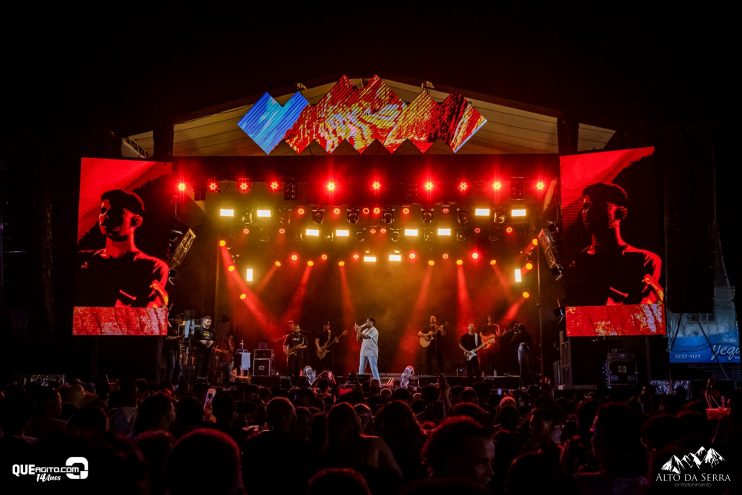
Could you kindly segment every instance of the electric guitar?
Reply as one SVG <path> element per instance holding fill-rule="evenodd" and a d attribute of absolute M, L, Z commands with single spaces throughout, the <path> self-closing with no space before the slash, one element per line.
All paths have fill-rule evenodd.
<path fill-rule="evenodd" d="M 487 347 L 494 343 L 496 339 L 493 335 L 492 337 L 483 340 L 481 344 L 475 348 L 471 350 L 464 351 L 464 356 L 465 354 L 466 361 L 470 361 L 472 359 L 477 356 L 478 351 L 482 350 L 482 349 Z"/>
<path fill-rule="evenodd" d="M 306 349 L 308 346 L 305 344 L 300 344 L 290 348 L 286 351 L 287 356 L 291 356 L 292 354 L 296 354 L 298 351 Z"/>
<path fill-rule="evenodd" d="M 426 348 L 430 345 L 433 340 L 437 335 L 440 331 L 441 337 L 446 335 L 444 327 L 449 323 L 447 322 L 439 326 L 434 330 L 429 331 L 425 333 L 419 337 L 419 343 L 421 347 Z"/>
<path fill-rule="evenodd" d="M 330 348 L 334 345 L 338 343 L 342 337 L 343 337 L 347 334 L 347 330 L 344 330 L 341 334 L 337 335 L 322 346 L 316 348 L 316 354 L 319 359 L 324 359 L 326 355 L 330 352 Z"/>

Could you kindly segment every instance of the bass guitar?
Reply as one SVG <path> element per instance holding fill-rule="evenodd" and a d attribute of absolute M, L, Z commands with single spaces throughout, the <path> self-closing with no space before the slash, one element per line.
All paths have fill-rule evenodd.
<path fill-rule="evenodd" d="M 331 347 L 339 342 L 341 338 L 342 338 L 347 334 L 347 330 L 344 330 L 341 334 L 337 335 L 322 346 L 316 348 L 316 354 L 319 359 L 324 359 L 326 355 L 330 352 Z"/>
<path fill-rule="evenodd" d="M 475 348 L 471 350 L 464 351 L 464 356 L 465 354 L 466 361 L 470 361 L 472 359 L 477 356 L 477 352 L 489 346 L 495 342 L 496 338 L 492 336 L 484 340 L 483 340 L 481 344 Z"/>

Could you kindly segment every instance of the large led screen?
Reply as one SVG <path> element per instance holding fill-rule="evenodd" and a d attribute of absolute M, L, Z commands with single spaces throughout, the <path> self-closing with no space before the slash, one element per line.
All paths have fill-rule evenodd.
<path fill-rule="evenodd" d="M 167 227 L 168 207 L 172 198 L 172 184 L 170 179 L 172 164 L 148 161 L 82 158 L 77 236 L 78 240 L 73 317 L 73 335 L 164 335 L 167 329 L 168 281 L 169 268 L 166 259 L 169 231 Z"/>
<path fill-rule="evenodd" d="M 663 257 L 664 243 L 663 185 L 661 171 L 653 156 L 654 148 L 649 148 L 593 153 L 564 157 L 560 160 L 562 219 L 566 263 L 564 277 L 567 302 L 567 335 L 572 336 L 654 335 L 665 334 Z"/>

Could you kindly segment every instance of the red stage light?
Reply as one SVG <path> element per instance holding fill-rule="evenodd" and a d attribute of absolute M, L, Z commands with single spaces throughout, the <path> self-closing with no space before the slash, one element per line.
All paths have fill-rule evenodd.
<path fill-rule="evenodd" d="M 479 253 L 477 252 L 473 252 L 471 255 L 472 259 L 477 260 L 479 257 Z"/>
<path fill-rule="evenodd" d="M 449 254 L 448 253 L 444 253 L 442 256 L 443 259 L 447 259 L 449 258 Z"/>
<path fill-rule="evenodd" d="M 345 261 L 341 260 L 339 261 L 338 262 L 338 266 L 343 267 L 345 266 Z"/>
<path fill-rule="evenodd" d="M 522 296 L 524 299 L 528 299 L 530 297 L 530 293 L 528 291 L 524 291 L 522 292 Z"/>
<path fill-rule="evenodd" d="M 274 265 L 277 267 L 279 267 L 283 264 L 279 261 L 277 259 L 274 263 Z"/>
<path fill-rule="evenodd" d="M 431 181 L 427 181 L 424 185 L 424 189 L 428 192 L 430 192 L 432 191 L 434 187 L 434 183 Z"/>
<path fill-rule="evenodd" d="M 428 260 L 428 264 L 429 266 L 433 266 L 435 265 L 435 261 L 433 260 Z"/>
<path fill-rule="evenodd" d="M 328 255 L 323 253 L 321 256 L 321 258 L 324 262 L 325 261 L 328 259 Z"/>
<path fill-rule="evenodd" d="M 297 211 L 298 215 L 304 215 L 305 213 L 305 209 L 303 208 L 298 208 Z"/>
<path fill-rule="evenodd" d="M 481 228 L 479 227 L 475 227 L 474 229 L 474 233 L 476 234 L 480 234 L 481 232 Z"/>
<path fill-rule="evenodd" d="M 456 264 L 460 266 L 463 265 L 463 260 L 461 259 L 457 259 L 456 262 Z"/>
<path fill-rule="evenodd" d="M 373 227 L 369 229 L 370 234 L 376 234 L 377 231 L 376 228 Z"/>
<path fill-rule="evenodd" d="M 243 231 L 242 229 L 243 234 L 248 235 L 250 232 L 249 228 L 245 227 L 244 229 L 243 227 Z"/>
<path fill-rule="evenodd" d="M 279 228 L 278 233 L 281 234 L 285 234 L 286 231 L 285 228 Z"/>
<path fill-rule="evenodd" d="M 362 213 L 365 214 L 369 214 L 370 210 L 368 207 L 364 207 L 362 210 Z"/>
<path fill-rule="evenodd" d="M 459 183 L 458 188 L 459 192 L 463 193 L 467 191 L 469 186 L 467 182 L 465 181 L 463 181 Z"/>
<path fill-rule="evenodd" d="M 525 269 L 528 270 L 532 270 L 533 268 L 533 264 L 531 262 L 527 262 L 525 265 Z"/>
<path fill-rule="evenodd" d="M 241 300 L 245 300 L 247 298 L 247 294 L 245 293 L 241 293 L 239 297 Z"/>
<path fill-rule="evenodd" d="M 311 260 L 308 260 L 307 262 L 307 266 L 312 267 L 314 264 L 315 263 Z"/>
<path fill-rule="evenodd" d="M 510 226 L 509 226 L 505 229 L 506 233 L 511 234 L 513 232 L 513 228 Z"/>
<path fill-rule="evenodd" d="M 450 213 L 450 209 L 447 207 L 445 207 L 441 209 L 442 214 L 446 215 Z"/>
<path fill-rule="evenodd" d="M 186 191 L 187 187 L 187 183 L 181 181 L 180 183 L 179 181 L 176 187 L 178 192 L 182 193 Z"/>
<path fill-rule="evenodd" d="M 272 192 L 276 192 L 278 191 L 280 187 L 280 183 L 279 182 L 274 180 L 274 181 L 271 182 L 269 186 Z"/>
<path fill-rule="evenodd" d="M 352 257 L 354 260 L 358 260 L 360 256 L 359 255 L 358 253 L 354 253 L 352 256 Z"/>
<path fill-rule="evenodd" d="M 219 246 L 221 247 L 225 247 L 226 245 L 226 241 L 224 240 L 220 240 L 219 242 Z"/>
<path fill-rule="evenodd" d="M 493 266 L 496 265 L 497 261 L 495 259 L 491 259 L 489 263 Z"/>
<path fill-rule="evenodd" d="M 327 181 L 326 187 L 327 191 L 331 193 L 335 191 L 336 189 L 336 183 L 333 181 L 329 181 L 328 183 Z"/>
<path fill-rule="evenodd" d="M 380 233 L 382 234 L 386 234 L 387 230 L 385 227 L 383 227 L 380 229 Z"/>
<path fill-rule="evenodd" d="M 415 260 L 416 258 L 416 253 L 414 252 L 410 252 L 408 256 L 410 260 Z"/>
<path fill-rule="evenodd" d="M 373 191 L 380 191 L 381 187 L 381 183 L 378 181 L 374 181 L 371 187 Z"/>
<path fill-rule="evenodd" d="M 333 210 L 333 212 L 335 215 L 339 215 L 341 213 L 341 209 L 339 207 L 335 207 Z"/>
<path fill-rule="evenodd" d="M 540 191 L 544 190 L 545 186 L 545 185 L 544 181 L 538 181 L 536 185 L 536 189 L 539 191 Z"/>
<path fill-rule="evenodd" d="M 291 261 L 295 262 L 298 261 L 298 255 L 296 254 L 292 254 L 290 258 L 291 260 Z"/>
<path fill-rule="evenodd" d="M 233 265 L 229 265 L 228 267 L 228 271 L 231 272 L 235 271 L 236 267 Z"/>
<path fill-rule="evenodd" d="M 209 192 L 213 192 L 214 193 L 219 191 L 219 185 L 217 181 L 212 179 L 208 181 L 207 189 L 208 187 Z"/>
<path fill-rule="evenodd" d="M 493 190 L 498 191 L 502 189 L 502 183 L 499 181 L 494 181 L 492 185 L 493 189 Z"/>
<path fill-rule="evenodd" d="M 406 215 L 410 213 L 410 209 L 408 207 L 404 207 L 403 209 L 402 207 L 402 213 Z"/>
<path fill-rule="evenodd" d="M 374 207 L 373 210 L 373 214 L 375 215 L 379 215 L 381 211 L 382 210 L 378 207 Z"/>
<path fill-rule="evenodd" d="M 249 190 L 250 185 L 248 180 L 244 178 L 240 178 L 239 180 L 238 178 L 238 189 L 240 193 L 247 193 Z"/>

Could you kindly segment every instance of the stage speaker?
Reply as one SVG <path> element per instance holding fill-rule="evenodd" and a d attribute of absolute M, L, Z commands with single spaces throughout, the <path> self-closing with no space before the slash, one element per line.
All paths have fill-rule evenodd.
<path fill-rule="evenodd" d="M 255 349 L 254 352 L 254 357 L 256 360 L 259 359 L 273 359 L 274 357 L 274 351 L 271 349 Z"/>
<path fill-rule="evenodd" d="M 272 364 L 272 359 L 260 358 L 256 358 L 254 363 L 253 376 L 271 376 L 273 371 Z"/>
<path fill-rule="evenodd" d="M 637 368 L 636 357 L 634 353 L 607 353 L 606 360 L 604 366 L 604 370 L 606 382 L 606 386 L 610 388 L 614 386 L 634 386 L 638 384 L 638 372 Z"/>

